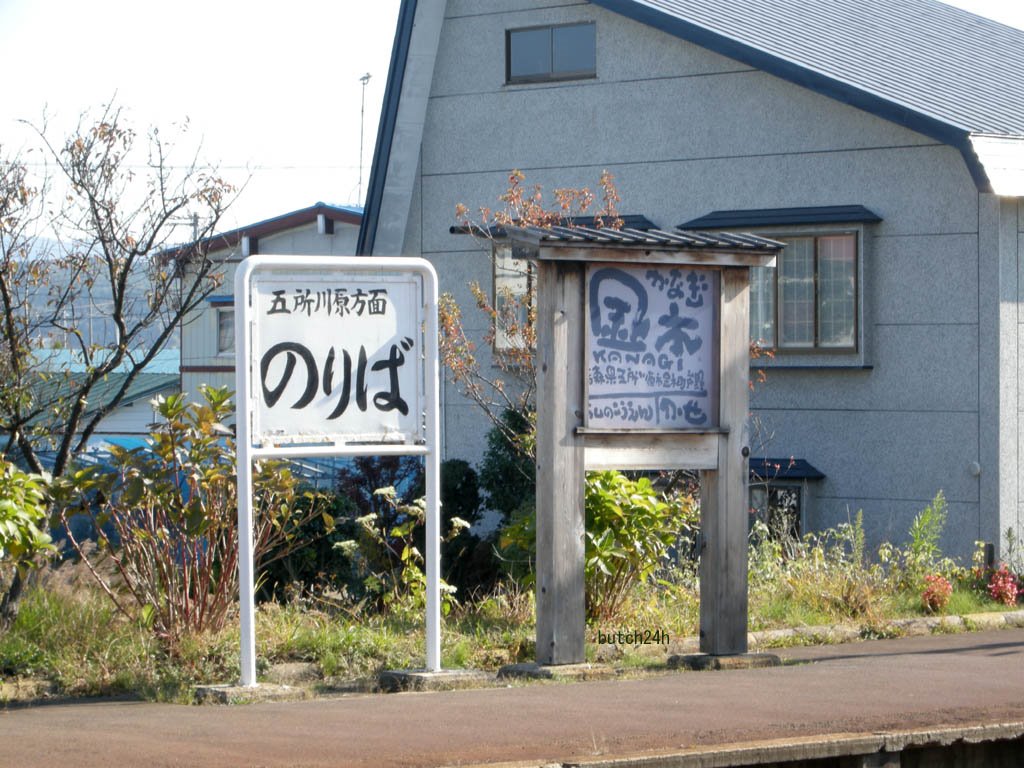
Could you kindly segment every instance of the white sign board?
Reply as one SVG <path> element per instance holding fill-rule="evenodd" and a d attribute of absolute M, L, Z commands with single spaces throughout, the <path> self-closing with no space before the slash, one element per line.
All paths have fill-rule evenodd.
<path fill-rule="evenodd" d="M 252 256 L 240 264 L 235 280 L 236 367 L 238 400 L 237 441 L 241 663 L 241 682 L 248 687 L 256 684 L 252 474 L 252 459 L 260 457 L 422 455 L 425 463 L 426 533 L 423 553 L 426 563 L 426 668 L 440 671 L 440 468 L 439 369 L 436 272 L 426 260 L 413 258 Z"/>
<path fill-rule="evenodd" d="M 422 373 L 424 310 L 422 275 L 381 269 L 380 263 L 364 262 L 363 268 L 347 263 L 336 268 L 279 266 L 252 271 L 249 288 L 250 382 L 253 407 L 251 437 L 254 446 L 320 443 L 423 443 L 424 380 Z"/>
<path fill-rule="evenodd" d="M 587 267 L 586 427 L 594 429 L 674 429 L 711 430 L 718 426 L 718 395 L 717 308 L 719 301 L 719 271 L 683 266 L 644 266 L 592 264 Z"/>

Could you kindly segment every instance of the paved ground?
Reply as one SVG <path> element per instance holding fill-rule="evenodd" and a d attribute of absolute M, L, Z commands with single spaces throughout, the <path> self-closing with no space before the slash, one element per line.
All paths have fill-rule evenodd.
<path fill-rule="evenodd" d="M 462 691 L 368 696 L 230 707 L 192 707 L 125 702 L 60 704 L 0 711 L 0 765 L 5 766 L 273 766 L 428 766 L 512 762 L 537 765 L 672 753 L 704 746 L 740 745 L 767 740 L 797 740 L 829 734 L 838 738 L 895 730 L 1024 723 L 1024 628 L 978 633 L 921 637 L 784 651 L 785 659 L 809 662 L 770 669 L 711 672 L 675 672 L 640 680 L 535 685 Z"/>

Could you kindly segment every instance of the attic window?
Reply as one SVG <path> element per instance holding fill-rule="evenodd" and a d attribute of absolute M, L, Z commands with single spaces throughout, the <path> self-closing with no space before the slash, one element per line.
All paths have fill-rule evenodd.
<path fill-rule="evenodd" d="M 596 77 L 596 26 L 593 22 L 576 24 L 523 28 L 506 31 L 506 83 L 523 83 Z"/>

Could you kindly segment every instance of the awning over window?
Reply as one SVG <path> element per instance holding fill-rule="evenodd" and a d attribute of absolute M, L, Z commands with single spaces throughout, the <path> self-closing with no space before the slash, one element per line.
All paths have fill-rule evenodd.
<path fill-rule="evenodd" d="M 750 481 L 755 482 L 771 482 L 777 480 L 820 480 L 826 477 L 823 473 L 804 459 L 788 458 L 779 459 L 775 458 L 749 458 Z"/>
<path fill-rule="evenodd" d="M 737 227 L 752 228 L 771 226 L 822 224 L 874 223 L 882 221 L 882 218 L 862 205 L 841 205 L 837 206 L 824 206 L 714 211 L 696 219 L 690 220 L 678 226 L 684 229 L 717 229 Z"/>

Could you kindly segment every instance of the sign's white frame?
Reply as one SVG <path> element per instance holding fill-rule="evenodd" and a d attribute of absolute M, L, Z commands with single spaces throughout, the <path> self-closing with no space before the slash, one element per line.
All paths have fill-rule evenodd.
<path fill-rule="evenodd" d="M 421 258 L 320 257 L 285 255 L 259 255 L 242 261 L 235 276 L 235 309 L 237 424 L 237 454 L 241 660 L 241 685 L 256 686 L 252 479 L 253 459 L 313 456 L 413 455 L 425 457 L 425 484 L 427 507 L 425 559 L 427 587 L 426 604 L 426 669 L 440 672 L 440 436 L 438 318 L 438 279 L 431 263 Z M 260 317 L 253 305 L 257 283 L 281 276 L 292 281 L 306 275 L 310 281 L 330 276 L 329 287 L 350 282 L 368 283 L 377 280 L 391 284 L 414 283 L 419 297 L 415 307 L 403 308 L 416 312 L 417 343 L 408 351 L 417 365 L 415 395 L 410 394 L 413 428 L 358 431 L 349 435 L 335 424 L 325 424 L 323 431 L 304 423 L 301 435 L 275 435 L 260 432 L 258 418 L 262 388 L 259 354 Z M 408 428 L 409 418 L 401 423 Z"/>

